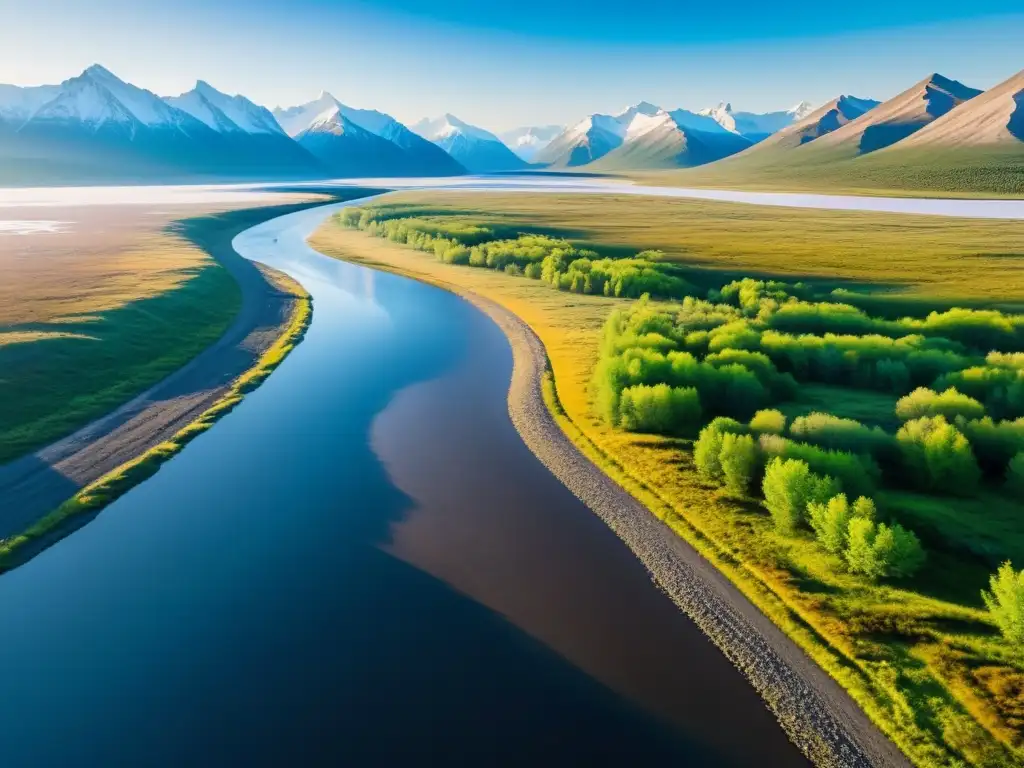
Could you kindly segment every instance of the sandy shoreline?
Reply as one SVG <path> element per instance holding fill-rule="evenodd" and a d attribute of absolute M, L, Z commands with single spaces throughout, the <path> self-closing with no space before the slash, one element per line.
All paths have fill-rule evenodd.
<path fill-rule="evenodd" d="M 549 370 L 547 354 L 541 340 L 523 320 L 497 303 L 451 283 L 377 262 L 363 264 L 441 287 L 459 295 L 489 316 L 508 338 L 513 354 L 513 372 L 508 395 L 509 416 L 525 443 L 544 465 L 624 542 L 649 571 L 654 581 L 733 663 L 760 694 L 788 736 L 815 765 L 839 768 L 903 768 L 911 765 L 903 753 L 874 724 L 850 696 L 732 584 L 721 572 L 591 461 L 563 431 L 545 401 L 543 381 Z"/>
<path fill-rule="evenodd" d="M 235 233 L 256 223 L 250 220 L 221 232 L 207 247 L 211 256 L 230 272 L 242 291 L 242 307 L 229 328 L 215 343 L 165 379 L 112 412 L 59 441 L 0 467 L 0 540 L 21 534 L 84 488 L 169 439 L 204 414 L 229 393 L 234 382 L 253 367 L 287 330 L 300 300 L 306 301 L 289 278 L 239 256 L 230 245 Z M 312 203 L 281 207 L 267 207 L 265 218 L 272 218 L 290 210 L 322 204 Z"/>

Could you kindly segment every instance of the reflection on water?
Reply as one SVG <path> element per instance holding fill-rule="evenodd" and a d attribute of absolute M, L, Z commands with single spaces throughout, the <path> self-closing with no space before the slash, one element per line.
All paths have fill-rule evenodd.
<path fill-rule="evenodd" d="M 456 297 L 426 286 L 317 256 L 301 242 L 320 214 L 305 213 L 245 235 L 238 247 L 296 275 L 314 296 L 314 320 L 304 341 L 264 385 L 151 479 L 110 506 L 92 523 L 0 581 L 4 642 L 0 644 L 0 731 L 4 766 L 215 765 L 654 765 L 799 764 L 803 762 L 741 677 L 649 582 L 637 560 L 526 451 L 507 418 L 504 400 L 512 362 L 506 341 L 488 320 Z"/>

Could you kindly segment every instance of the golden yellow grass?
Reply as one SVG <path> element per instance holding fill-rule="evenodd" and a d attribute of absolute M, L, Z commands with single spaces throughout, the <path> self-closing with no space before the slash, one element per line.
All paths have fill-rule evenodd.
<path fill-rule="evenodd" d="M 136 300 L 161 294 L 180 285 L 191 277 L 195 270 L 210 265 L 212 260 L 198 248 L 179 237 L 164 231 L 170 221 L 187 216 L 214 212 L 206 208 L 177 209 L 160 213 L 141 206 L 84 207 L 46 209 L 46 217 L 71 222 L 67 231 L 49 234 L 0 236 L 0 273 L 5 277 L 0 283 L 0 328 L 26 324 L 57 324 L 99 314 Z M 30 209 L 6 209 L 5 217 L 39 217 Z"/>
<path fill-rule="evenodd" d="M 540 282 L 475 268 L 444 265 L 423 253 L 330 224 L 313 236 L 312 246 L 330 255 L 398 272 L 456 290 L 471 291 L 499 303 L 521 317 L 542 339 L 551 361 L 560 421 L 567 433 L 594 460 L 704 554 L 849 692 L 917 765 L 946 765 L 952 754 L 975 766 L 1016 765 L 1023 759 L 1021 721 L 1024 693 L 1016 663 L 992 637 L 972 584 L 985 574 L 969 572 L 965 583 L 939 585 L 928 594 L 903 587 L 871 586 L 841 571 L 806 538 L 780 539 L 758 506 L 701 483 L 694 472 L 687 442 L 611 430 L 593 414 L 588 385 L 597 356 L 601 326 L 618 300 L 559 292 Z M 978 298 L 998 283 L 994 264 L 1005 263 L 996 252 L 1010 243 L 1020 225 L 991 227 L 986 223 L 907 220 L 905 233 L 893 223 L 872 225 L 871 216 L 810 213 L 748 208 L 638 199 L 603 200 L 575 197 L 500 196 L 430 193 L 394 198 L 432 207 L 459 206 L 484 220 L 492 216 L 575 232 L 572 238 L 603 246 L 660 247 L 683 261 L 748 270 L 756 263 L 774 273 L 827 275 L 834 269 L 866 281 L 881 258 L 876 254 L 851 264 L 826 250 L 833 239 L 849 252 L 865 252 L 857 233 L 894 255 L 905 238 L 919 250 L 935 242 L 948 269 L 964 257 L 959 243 L 941 243 L 943 232 L 959 232 L 992 271 L 984 276 L 962 274 L 959 286 Z M 909 295 L 934 296 L 934 278 L 921 255 L 913 266 L 897 262 L 890 266 Z M 797 238 L 799 257 L 782 259 L 784 233 Z M 951 561 L 949 572 L 964 581 L 965 570 Z M 733 232 L 742 232 L 738 243 L 719 243 Z M 841 225 L 837 239 L 829 236 L 830 226 Z M 1019 291 L 1019 284 L 1008 278 L 1001 283 Z M 944 279 L 939 295 L 955 286 Z M 700 222 L 703 210 L 714 219 Z"/>

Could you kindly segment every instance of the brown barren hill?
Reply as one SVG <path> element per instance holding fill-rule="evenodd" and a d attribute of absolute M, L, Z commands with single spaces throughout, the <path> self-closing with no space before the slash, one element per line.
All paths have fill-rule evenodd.
<path fill-rule="evenodd" d="M 899 148 L 911 149 L 920 148 L 955 148 L 1005 144 L 1024 145 L 1024 69 L 1004 82 L 990 89 L 961 107 L 949 112 L 900 144 Z"/>
<path fill-rule="evenodd" d="M 752 156 L 773 148 L 796 148 L 830 134 L 840 129 L 873 110 L 878 106 L 879 102 L 847 95 L 840 95 L 819 108 L 803 119 L 767 138 L 743 154 Z"/>
<path fill-rule="evenodd" d="M 959 82 L 934 73 L 910 88 L 817 141 L 814 146 L 814 151 L 841 150 L 848 155 L 864 154 L 878 150 L 903 140 L 982 93 Z"/>

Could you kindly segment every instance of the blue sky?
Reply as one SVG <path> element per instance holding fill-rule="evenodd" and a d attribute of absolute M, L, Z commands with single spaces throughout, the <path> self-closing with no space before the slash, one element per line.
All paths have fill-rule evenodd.
<path fill-rule="evenodd" d="M 989 87 L 1024 67 L 1024 19 L 1019 0 L 974 0 L 970 3 L 941 0 L 865 0 L 844 4 L 733 2 L 686 3 L 678 0 L 602 3 L 597 0 L 490 2 L 481 0 L 385 0 L 381 2 L 281 0 L 0 0 L 0 82 L 27 84 L 57 82 L 98 61 L 122 77 L 162 94 L 180 93 L 201 77 L 226 92 L 240 92 L 269 106 L 309 101 L 323 88 L 352 106 L 380 108 L 407 122 L 446 111 L 494 130 L 527 124 L 570 123 L 593 111 L 613 111 L 640 100 L 695 109 L 729 99 L 737 108 L 761 111 L 784 108 L 804 99 L 819 103 L 841 93 L 885 99 L 935 70 L 976 87 Z"/>

